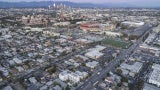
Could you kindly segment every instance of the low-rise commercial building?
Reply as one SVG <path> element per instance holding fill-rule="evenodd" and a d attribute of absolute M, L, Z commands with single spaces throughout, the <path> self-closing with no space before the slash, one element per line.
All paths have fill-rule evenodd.
<path fill-rule="evenodd" d="M 150 76 L 148 82 L 156 85 L 159 87 L 160 87 L 160 65 L 158 64 L 154 64 L 152 67 L 153 71 Z"/>
<path fill-rule="evenodd" d="M 132 27 L 137 27 L 142 26 L 146 23 L 138 21 L 136 22 L 129 21 L 125 21 L 120 24 L 125 25 Z"/>
<path fill-rule="evenodd" d="M 97 59 L 103 56 L 103 53 L 96 51 L 91 51 L 87 53 L 84 55 L 92 59 Z"/>
<path fill-rule="evenodd" d="M 80 82 L 81 79 L 85 78 L 88 74 L 85 72 L 75 71 L 77 72 L 72 72 L 68 70 L 66 70 L 64 71 L 59 74 L 59 78 L 63 81 L 67 81 L 68 80 L 72 82 L 72 83 L 76 83 Z"/>
<path fill-rule="evenodd" d="M 122 68 L 122 73 L 127 74 L 128 74 L 133 77 L 135 76 L 135 74 L 139 72 L 143 65 L 141 62 L 136 62 L 132 65 L 130 65 L 126 63 L 122 63 L 120 66 L 121 70 Z M 123 73 L 123 71 L 124 71 L 124 72 Z"/>
<path fill-rule="evenodd" d="M 96 59 L 96 60 L 104 55 L 104 54 L 99 51 L 101 51 L 105 49 L 106 47 L 98 45 L 94 48 L 88 49 L 89 52 L 86 53 L 85 56 L 91 58 L 92 59 Z"/>
<path fill-rule="evenodd" d="M 86 66 L 93 69 L 94 68 L 98 65 L 98 62 L 94 61 L 86 63 Z"/>

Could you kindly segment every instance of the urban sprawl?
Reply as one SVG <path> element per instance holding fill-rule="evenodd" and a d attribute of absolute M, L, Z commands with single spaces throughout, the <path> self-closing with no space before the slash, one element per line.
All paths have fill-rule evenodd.
<path fill-rule="evenodd" d="M 46 8 L 20 8 L 0 9 L 0 90 L 160 90 L 160 16 L 160 9 L 116 9 L 108 8 L 110 9 L 94 8 L 73 8 L 63 4 L 57 5 L 55 4 Z"/>

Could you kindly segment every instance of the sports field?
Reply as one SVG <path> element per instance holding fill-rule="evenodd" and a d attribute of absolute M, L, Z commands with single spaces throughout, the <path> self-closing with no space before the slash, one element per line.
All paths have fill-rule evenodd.
<path fill-rule="evenodd" d="M 111 38 L 107 38 L 105 39 L 101 42 L 105 45 L 108 45 L 120 48 L 124 49 L 128 48 L 131 44 L 131 43 L 123 41 L 116 40 Z"/>

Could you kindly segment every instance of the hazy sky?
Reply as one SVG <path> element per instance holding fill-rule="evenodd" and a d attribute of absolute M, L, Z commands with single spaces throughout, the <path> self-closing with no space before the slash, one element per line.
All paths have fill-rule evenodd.
<path fill-rule="evenodd" d="M 137 5 L 135 4 L 139 5 L 146 6 L 160 6 L 160 0 L 54 0 L 57 1 L 64 1 L 79 2 L 83 2 L 98 3 L 108 3 L 106 2 L 113 3 L 124 3 Z M 1 1 L 18 2 L 21 1 L 54 1 L 52 0 L 0 0 Z"/>

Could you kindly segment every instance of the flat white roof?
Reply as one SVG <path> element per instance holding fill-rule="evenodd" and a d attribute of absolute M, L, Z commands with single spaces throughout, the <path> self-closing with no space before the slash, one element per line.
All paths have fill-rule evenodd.
<path fill-rule="evenodd" d="M 117 32 L 105 31 L 105 34 L 115 36 L 121 36 L 122 34 Z"/>
<path fill-rule="evenodd" d="M 146 44 L 141 44 L 140 46 L 141 48 L 153 50 L 158 51 L 160 50 L 159 48 L 150 46 Z"/>
<path fill-rule="evenodd" d="M 98 51 L 91 51 L 85 54 L 85 56 L 86 56 L 93 59 L 97 59 L 101 57 L 102 55 L 103 57 L 103 53 L 102 53 Z"/>
<path fill-rule="evenodd" d="M 154 64 L 152 67 L 153 69 L 160 70 L 160 64 Z"/>
<path fill-rule="evenodd" d="M 104 54 L 99 51 L 101 51 L 105 49 L 107 47 L 104 46 L 99 45 L 95 46 L 95 48 L 91 48 L 87 50 L 90 51 L 85 54 L 85 56 L 86 56 L 93 59 L 97 59 L 104 55 Z"/>
<path fill-rule="evenodd" d="M 144 22 L 137 21 L 137 22 L 128 21 L 125 21 L 121 23 L 124 24 L 129 24 L 140 25 L 144 25 Z"/>
<path fill-rule="evenodd" d="M 155 64 L 152 66 L 153 70 L 153 71 L 150 76 L 149 81 L 151 83 L 150 81 L 154 82 L 152 81 L 156 82 L 153 84 L 158 84 L 156 85 L 160 86 L 160 64 Z"/>
<path fill-rule="evenodd" d="M 99 62 L 94 61 L 86 63 L 87 66 L 96 67 L 98 63 Z"/>
<path fill-rule="evenodd" d="M 160 83 L 160 70 L 158 70 L 154 69 L 149 79 L 150 80 Z"/>
<path fill-rule="evenodd" d="M 135 62 L 133 65 L 125 64 L 127 63 L 122 63 L 120 66 L 121 68 L 126 69 L 132 72 L 136 72 L 135 73 L 139 72 L 139 71 L 141 68 L 143 64 L 139 62 Z"/>

